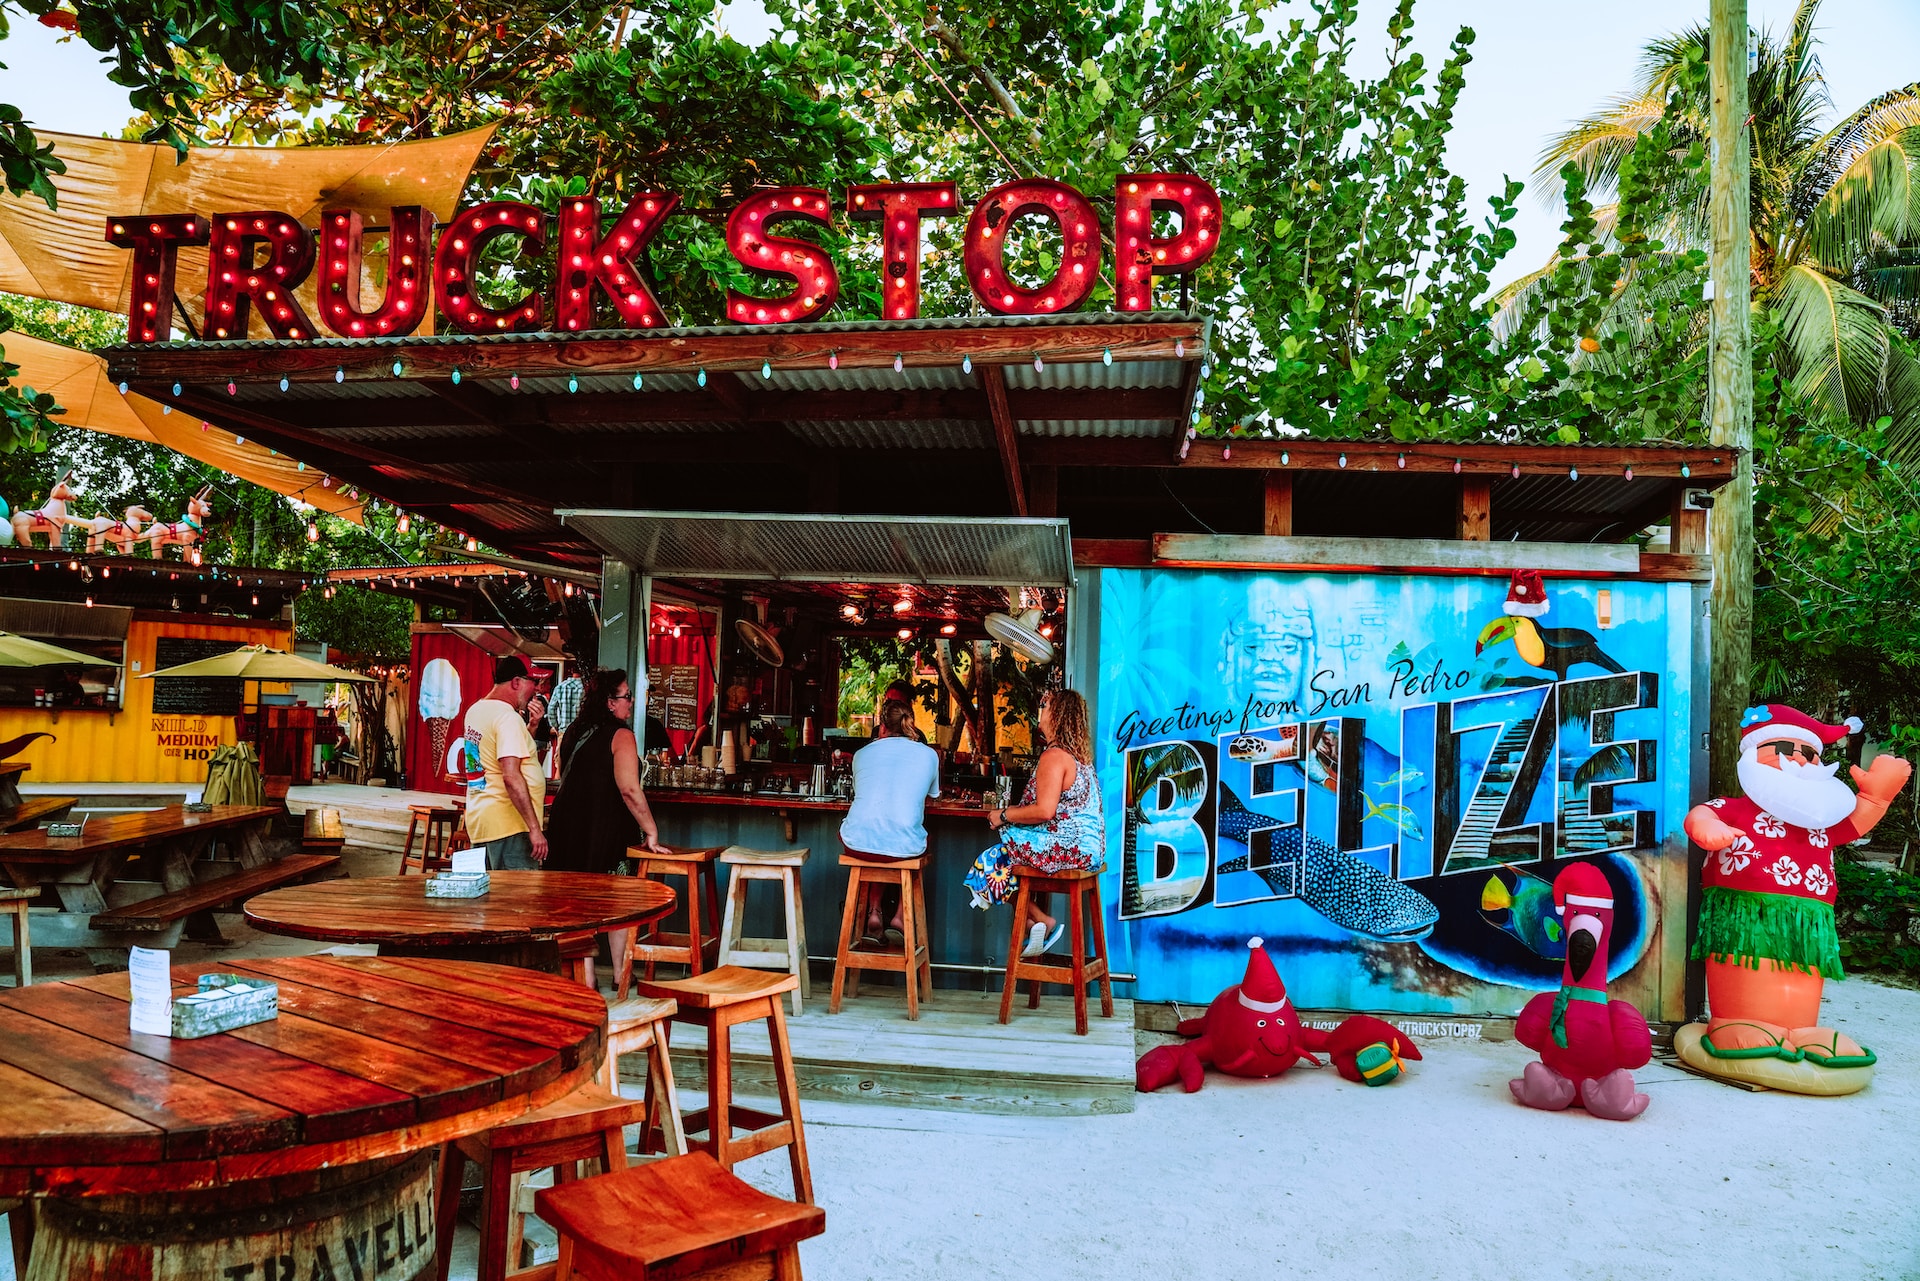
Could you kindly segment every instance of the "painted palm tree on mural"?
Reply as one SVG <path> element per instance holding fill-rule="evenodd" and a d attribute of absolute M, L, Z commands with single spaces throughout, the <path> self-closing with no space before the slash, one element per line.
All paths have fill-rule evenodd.
<path fill-rule="evenodd" d="M 1751 166 L 1750 215 L 1754 304 L 1777 326 L 1776 362 L 1800 392 L 1844 419 L 1867 424 L 1886 414 L 1894 420 L 1889 445 L 1906 455 L 1920 455 L 1920 362 L 1911 341 L 1920 334 L 1920 83 L 1889 91 L 1823 130 L 1832 105 L 1822 76 L 1814 27 L 1821 0 L 1802 0 L 1786 33 L 1761 32 L 1750 51 Z M 1613 206 L 1601 204 L 1616 186 L 1622 160 L 1678 93 L 1675 146 L 1706 145 L 1710 108 L 1705 78 L 1688 72 L 1704 63 L 1709 32 L 1700 24 L 1648 43 L 1634 90 L 1549 141 L 1534 175 L 1537 190 L 1558 199 L 1564 165 L 1582 171 L 1602 229 L 1611 227 Z M 1707 186 L 1703 179 L 1664 190 L 1657 237 L 1672 251 L 1708 246 Z M 1528 323 L 1529 305 L 1545 277 L 1561 264 L 1557 260 L 1501 291 L 1502 318 L 1508 328 Z"/>

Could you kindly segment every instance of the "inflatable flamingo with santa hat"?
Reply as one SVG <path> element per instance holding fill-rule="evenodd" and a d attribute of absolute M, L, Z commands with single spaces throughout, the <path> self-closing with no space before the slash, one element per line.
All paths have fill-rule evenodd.
<path fill-rule="evenodd" d="M 1714 799 L 1690 811 L 1684 825 L 1691 840 L 1708 854 L 1701 873 L 1702 901 L 1694 957 L 1704 961 L 1710 1020 L 1704 1029 L 1693 1023 L 1676 1032 L 1675 1048 L 1682 1060 L 1704 1072 L 1803 1093 L 1836 1094 L 1858 1091 L 1871 1079 L 1874 1056 L 1846 1035 L 1819 1024 L 1824 977 L 1842 975 L 1833 910 L 1837 892 L 1833 851 L 1871 832 L 1912 773 L 1908 761 L 1885 755 L 1850 771 L 1858 793 L 1836 777 L 1837 763 L 1821 763 L 1823 750 L 1862 728 L 1857 718 L 1830 725 L 1783 704 L 1752 707 L 1742 716 L 1738 778 L 1744 795 Z"/>
<path fill-rule="evenodd" d="M 1567 942 L 1562 981 L 1558 992 L 1534 995 L 1516 1021 L 1515 1038 L 1540 1054 L 1539 1060 L 1527 1065 L 1521 1078 L 1508 1083 L 1517 1102 L 1548 1111 L 1563 1110 L 1577 1102 L 1591 1115 L 1612 1120 L 1631 1120 L 1647 1108 L 1649 1097 L 1637 1091 L 1631 1072 L 1651 1060 L 1651 1038 L 1648 1023 L 1633 1004 L 1607 996 L 1608 965 L 1614 914 L 1613 890 L 1599 867 L 1579 862 L 1561 870 L 1553 885 L 1553 904 Z"/>

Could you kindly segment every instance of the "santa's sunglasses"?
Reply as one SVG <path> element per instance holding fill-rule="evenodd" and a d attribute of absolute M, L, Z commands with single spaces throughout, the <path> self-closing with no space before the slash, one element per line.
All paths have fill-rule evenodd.
<path fill-rule="evenodd" d="M 1760 750 L 1772 749 L 1777 755 L 1789 758 L 1798 755 L 1810 763 L 1817 763 L 1821 757 L 1821 752 L 1810 744 L 1785 740 L 1777 740 L 1759 744 Z"/>

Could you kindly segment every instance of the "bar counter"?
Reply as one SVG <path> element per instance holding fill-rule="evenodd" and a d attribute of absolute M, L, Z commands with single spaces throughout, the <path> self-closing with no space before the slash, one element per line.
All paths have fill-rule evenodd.
<path fill-rule="evenodd" d="M 840 865 L 839 823 L 849 807 L 848 800 L 779 793 L 757 793 L 648 788 L 646 794 L 664 843 L 679 846 L 741 845 L 759 849 L 807 848 L 810 854 L 801 876 L 809 956 L 832 959 L 844 910 L 846 872 Z M 971 908 L 962 880 L 978 855 L 994 843 L 984 804 L 934 800 L 926 805 L 929 861 L 924 875 L 932 959 L 935 965 L 983 966 L 1003 964 L 1011 921 L 1008 908 L 984 912 Z M 750 936 L 777 936 L 783 927 L 774 891 L 758 885 L 750 891 L 746 933 Z M 998 991 L 1000 975 L 935 968 L 936 986 Z M 869 973 L 864 981 L 881 983 L 885 978 Z M 673 917 L 676 929 L 684 918 L 684 908 Z"/>

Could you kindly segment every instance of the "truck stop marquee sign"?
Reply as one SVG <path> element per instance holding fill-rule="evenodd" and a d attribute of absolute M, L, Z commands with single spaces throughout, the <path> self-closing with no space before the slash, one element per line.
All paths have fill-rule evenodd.
<path fill-rule="evenodd" d="M 680 202 L 674 193 L 642 192 L 633 197 L 610 230 L 604 228 L 600 202 L 592 196 L 566 198 L 559 212 L 552 326 L 544 297 L 530 292 L 509 307 L 483 305 L 471 287 L 483 249 L 498 237 L 519 236 L 534 252 L 546 249 L 549 221 L 541 208 L 522 202 L 494 201 L 463 209 L 436 237 L 433 213 L 413 206 L 390 209 L 386 290 L 375 305 L 361 297 L 362 218 L 354 210 L 326 210 L 317 233 L 282 211 L 120 217 L 108 221 L 106 240 L 134 252 L 128 328 L 132 342 L 166 341 L 180 247 L 208 246 L 204 338 L 245 339 L 255 307 L 274 338 L 299 341 L 322 335 L 294 294 L 317 268 L 320 322 L 343 339 L 413 334 L 432 304 L 454 330 L 470 334 L 593 330 L 595 302 L 603 293 L 626 328 L 648 329 L 669 324 L 649 280 L 648 245 Z M 1072 311 L 1092 292 L 1102 267 L 1102 219 L 1089 199 L 1070 185 L 1049 179 L 1020 179 L 990 190 L 971 208 L 965 231 L 962 269 L 975 296 L 994 315 L 1041 315 Z M 810 322 L 824 317 L 839 295 L 839 276 L 831 256 L 814 241 L 774 233 L 777 223 L 831 224 L 834 207 L 823 188 L 779 187 L 755 192 L 730 211 L 725 238 L 732 256 L 755 276 L 790 286 L 784 295 L 766 299 L 727 289 L 726 317 L 747 325 Z M 1152 276 L 1190 273 L 1208 260 L 1218 243 L 1222 211 L 1216 190 L 1191 174 L 1121 174 L 1114 192 L 1115 295 L 1119 311 L 1150 309 Z M 921 221 L 959 213 L 958 189 L 953 183 L 855 185 L 847 190 L 846 213 L 853 219 L 881 222 L 883 317 L 904 320 L 918 316 Z M 1030 215 L 1054 220 L 1065 245 L 1053 278 L 1036 287 L 1020 286 L 1004 269 L 1004 241 L 1015 222 Z M 1156 212 L 1177 215 L 1177 232 L 1154 234 Z"/>

